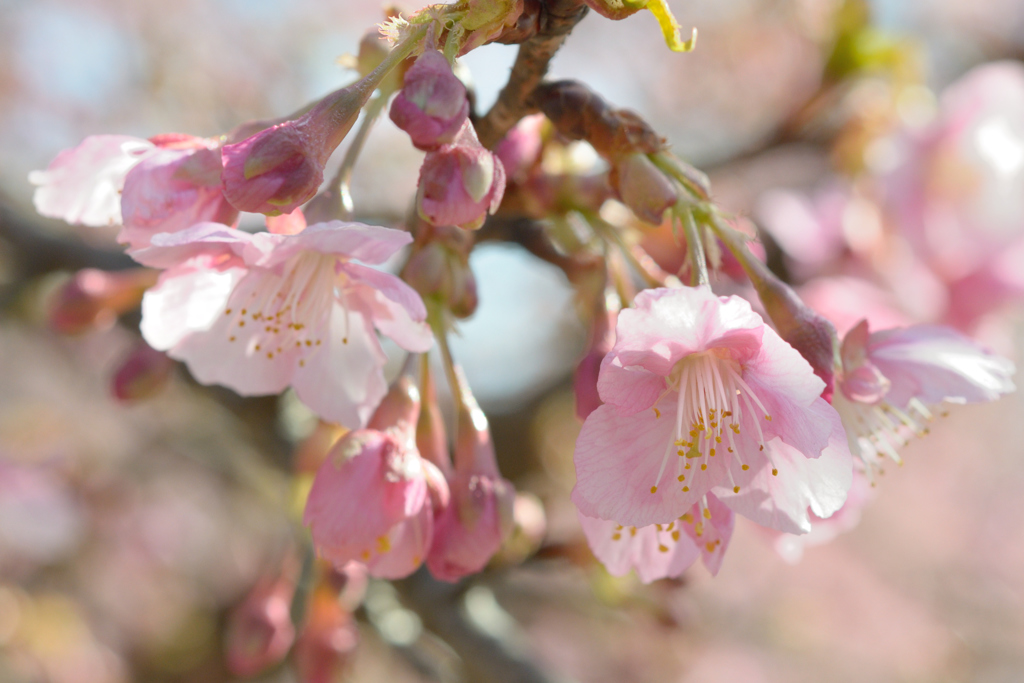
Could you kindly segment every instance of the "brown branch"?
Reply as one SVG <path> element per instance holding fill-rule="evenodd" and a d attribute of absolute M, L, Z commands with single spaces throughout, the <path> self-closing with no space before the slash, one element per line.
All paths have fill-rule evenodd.
<path fill-rule="evenodd" d="M 498 99 L 486 115 L 474 123 L 482 145 L 492 149 L 520 119 L 534 110 L 530 102 L 531 94 L 547 72 L 549 63 L 575 25 L 584 17 L 588 9 L 582 0 L 541 0 L 532 6 L 537 9 L 535 33 L 532 26 L 530 32 L 534 34 L 521 43 L 509 80 L 499 95 Z"/>
<path fill-rule="evenodd" d="M 567 679 L 554 677 L 537 666 L 527 652 L 520 652 L 517 647 L 481 630 L 465 615 L 461 607 L 462 590 L 458 585 L 443 583 L 434 579 L 422 570 L 408 578 L 394 583 L 406 605 L 418 614 L 427 628 L 455 650 L 463 662 L 466 681 L 494 683 L 553 683 Z"/>

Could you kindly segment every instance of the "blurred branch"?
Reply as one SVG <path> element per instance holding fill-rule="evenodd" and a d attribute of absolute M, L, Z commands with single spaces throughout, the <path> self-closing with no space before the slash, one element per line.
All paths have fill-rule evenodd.
<path fill-rule="evenodd" d="M 582 0 L 539 0 L 539 3 L 530 3 L 530 8 L 537 10 L 535 32 L 521 44 L 508 81 L 495 103 L 485 116 L 474 123 L 481 142 L 485 147 L 493 148 L 521 118 L 534 110 L 529 100 L 534 89 L 545 75 L 551 60 L 575 25 L 586 15 L 588 9 Z"/>
<path fill-rule="evenodd" d="M 460 585 L 441 582 L 434 579 L 422 568 L 410 578 L 393 582 L 406 605 L 418 614 L 427 628 L 446 642 L 462 659 L 467 680 L 472 682 L 503 683 L 568 683 L 567 679 L 554 677 L 537 666 L 526 652 L 519 652 L 510 644 L 478 628 L 465 614 L 461 607 L 463 591 Z"/>

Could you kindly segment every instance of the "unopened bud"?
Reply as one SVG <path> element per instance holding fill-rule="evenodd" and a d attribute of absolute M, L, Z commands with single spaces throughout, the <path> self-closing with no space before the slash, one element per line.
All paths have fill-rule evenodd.
<path fill-rule="evenodd" d="M 290 212 L 314 196 L 322 183 L 325 164 L 351 128 L 370 96 L 401 58 L 407 50 L 392 53 L 364 78 L 325 97 L 304 115 L 269 127 L 237 143 L 226 145 L 222 148 L 224 195 L 233 206 L 240 210 L 276 215 Z"/>
<path fill-rule="evenodd" d="M 234 676 L 251 677 L 282 661 L 293 643 L 296 634 L 290 616 L 290 604 L 294 591 L 294 583 L 288 579 L 281 579 L 272 584 L 264 582 L 258 584 L 230 615 L 225 639 L 226 661 L 229 670 Z"/>
<path fill-rule="evenodd" d="M 125 359 L 112 377 L 111 388 L 113 395 L 121 402 L 130 403 L 149 398 L 161 390 L 168 383 L 175 362 L 164 353 L 154 349 L 144 342 L 140 342 Z"/>
<path fill-rule="evenodd" d="M 90 330 L 107 328 L 116 321 L 117 316 L 138 306 L 146 289 L 156 284 L 158 272 L 150 269 L 137 268 L 123 271 L 111 272 L 94 269 L 83 269 L 72 276 L 50 294 L 46 302 L 47 318 L 50 328 L 62 334 L 79 334 Z"/>
<path fill-rule="evenodd" d="M 469 106 L 465 87 L 455 75 L 447 59 L 439 51 L 427 49 L 406 73 L 403 87 L 391 104 L 390 117 L 397 126 L 408 133 L 416 148 L 427 151 L 435 149 L 441 145 L 453 142 L 468 118 Z"/>
<path fill-rule="evenodd" d="M 521 182 L 525 179 L 530 168 L 534 166 L 539 159 L 543 142 L 541 134 L 545 119 L 543 115 L 537 114 L 523 118 L 502 140 L 495 148 L 495 153 L 503 164 L 507 177 L 510 181 Z"/>
<path fill-rule="evenodd" d="M 452 225 L 468 229 L 476 229 L 482 226 L 487 214 L 495 212 L 501 202 L 505 187 L 505 172 L 500 160 L 480 144 L 471 124 L 466 121 L 455 141 L 428 153 L 421 167 L 417 203 L 420 216 L 429 223 L 439 226 Z"/>
<path fill-rule="evenodd" d="M 613 165 L 609 180 L 618 193 L 621 200 L 627 206 L 642 220 L 652 224 L 660 224 L 665 211 L 676 204 L 678 200 L 678 192 L 675 185 L 662 171 L 657 168 L 645 154 L 636 153 L 622 157 Z"/>
<path fill-rule="evenodd" d="M 455 447 L 455 473 L 449 483 L 451 503 L 436 520 L 434 541 L 427 559 L 428 570 L 437 578 L 446 581 L 454 581 L 482 569 L 497 551 L 512 529 L 515 488 L 499 474 L 486 417 L 474 401 L 460 369 L 456 369 L 463 403 L 459 408 L 458 429 Z"/>
<path fill-rule="evenodd" d="M 416 423 L 420 408 L 420 395 L 415 383 L 411 377 L 403 374 L 394 382 L 369 421 L 367 428 L 382 431 L 394 426 L 402 425 L 411 429 Z"/>

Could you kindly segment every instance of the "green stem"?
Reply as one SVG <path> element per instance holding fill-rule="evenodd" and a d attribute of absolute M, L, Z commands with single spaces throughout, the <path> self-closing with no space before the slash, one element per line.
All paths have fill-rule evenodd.
<path fill-rule="evenodd" d="M 388 94 L 381 92 L 372 99 L 364 109 L 364 117 L 360 125 L 346 151 L 340 166 L 328 187 L 337 193 L 337 215 L 343 220 L 352 220 L 354 207 L 350 189 L 353 170 L 370 132 L 373 126 L 383 111 L 389 98 Z"/>
<path fill-rule="evenodd" d="M 699 234 L 698 228 L 692 212 L 687 208 L 682 208 L 677 215 L 682 221 L 687 243 L 687 250 L 691 266 L 691 286 L 704 286 L 709 285 L 709 277 L 704 246 Z"/>
<path fill-rule="evenodd" d="M 629 265 L 640 274 L 642 278 L 649 287 L 665 287 L 664 281 L 653 274 L 637 258 L 630 247 L 625 242 L 619 230 L 596 215 L 585 215 L 587 220 L 598 235 L 608 242 L 615 245 Z"/>

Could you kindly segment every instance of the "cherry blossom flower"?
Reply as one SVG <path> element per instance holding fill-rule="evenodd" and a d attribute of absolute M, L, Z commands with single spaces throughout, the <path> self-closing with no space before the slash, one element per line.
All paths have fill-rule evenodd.
<path fill-rule="evenodd" d="M 276 394 L 291 385 L 301 400 L 325 419 L 354 427 L 362 426 L 386 392 L 382 369 L 386 359 L 373 327 L 409 351 L 425 351 L 433 344 L 421 298 L 398 278 L 354 261 L 378 265 L 411 240 L 407 232 L 334 220 L 310 226 L 297 234 L 245 233 L 220 224 L 203 223 L 181 232 L 154 236 L 151 246 L 131 253 L 141 263 L 166 269 L 158 285 L 146 293 L 142 305 L 142 333 L 151 346 L 185 362 L 200 383 L 225 385 L 244 395 Z"/>
<path fill-rule="evenodd" d="M 958 332 L 941 326 L 920 325 L 871 333 L 866 319 L 848 333 L 842 341 L 842 369 L 833 402 L 842 419 L 848 435 L 851 452 L 860 459 L 869 478 L 881 464 L 883 455 L 898 463 L 902 461 L 897 451 L 914 435 L 924 435 L 936 413 L 943 413 L 942 403 L 974 403 L 994 400 L 1015 388 L 1011 378 L 1015 370 L 1012 362 L 988 352 Z"/>
<path fill-rule="evenodd" d="M 486 418 L 468 391 L 468 385 L 464 381 L 463 399 L 466 404 L 461 408 L 458 423 L 459 431 L 454 451 L 454 473 L 449 480 L 451 502 L 441 511 L 436 520 L 435 538 L 427 560 L 428 569 L 437 579 L 453 581 L 481 570 L 498 550 L 512 528 L 515 491 L 512 485 L 500 475 Z"/>
<path fill-rule="evenodd" d="M 604 404 L 588 416 L 575 447 L 577 482 L 572 497 L 582 514 L 637 527 L 673 522 L 711 492 L 734 511 L 772 528 L 797 533 L 810 530 L 808 510 L 825 518 L 841 506 L 852 477 L 852 464 L 838 414 L 820 396 L 824 386 L 808 363 L 738 297 L 717 297 L 707 287 L 647 290 L 637 296 L 633 307 L 619 313 L 616 344 L 603 361 L 598 386 Z"/>
<path fill-rule="evenodd" d="M 34 198 L 37 210 L 43 215 L 94 227 L 124 224 L 118 239 L 134 248 L 144 247 L 152 235 L 162 232 L 174 232 L 204 221 L 234 224 L 239 212 L 225 201 L 221 188 L 220 141 L 180 134 L 164 134 L 146 140 L 127 136 L 104 135 L 87 137 L 78 147 L 61 152 L 45 171 L 30 173 L 30 181 L 38 186 Z"/>
<path fill-rule="evenodd" d="M 677 578 L 700 557 L 709 571 L 714 575 L 718 573 L 732 534 L 735 517 L 733 511 L 710 493 L 705 501 L 701 501 L 674 521 L 637 528 L 579 514 L 580 522 L 592 550 L 612 576 L 624 576 L 634 569 L 644 584 L 662 578 Z"/>
<path fill-rule="evenodd" d="M 415 427 L 420 407 L 418 391 L 407 376 L 397 381 L 366 429 L 350 432 L 336 444 L 317 473 L 306 504 L 304 523 L 309 526 L 318 552 L 340 569 L 352 560 L 366 564 L 371 575 L 382 578 L 400 578 L 413 572 L 422 562 L 431 546 L 434 515 L 430 487 L 447 503 L 447 485 L 435 466 L 420 456 L 415 443 Z"/>
<path fill-rule="evenodd" d="M 142 160 L 156 151 L 158 146 L 147 140 L 122 135 L 99 135 L 88 137 L 76 147 L 61 151 L 44 171 L 33 171 L 28 180 L 37 187 L 34 194 L 34 205 L 41 215 L 64 220 L 69 223 L 97 227 L 121 224 L 121 192 L 128 172 Z"/>

